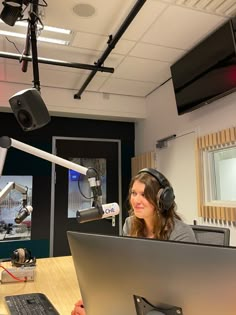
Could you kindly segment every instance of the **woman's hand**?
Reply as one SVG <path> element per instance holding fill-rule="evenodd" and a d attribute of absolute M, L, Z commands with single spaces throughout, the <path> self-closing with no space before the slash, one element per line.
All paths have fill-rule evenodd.
<path fill-rule="evenodd" d="M 74 309 L 73 311 L 72 309 L 71 315 L 86 315 L 85 310 L 83 305 L 83 301 L 82 300 L 78 300 L 80 301 L 76 302 Z"/>

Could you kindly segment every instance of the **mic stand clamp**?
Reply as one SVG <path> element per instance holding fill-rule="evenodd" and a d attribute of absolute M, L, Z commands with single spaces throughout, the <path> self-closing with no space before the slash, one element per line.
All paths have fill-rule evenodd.
<path fill-rule="evenodd" d="M 88 181 L 93 195 L 94 200 L 94 204 L 97 203 L 97 204 L 102 203 L 102 197 L 101 182 L 100 177 L 97 171 L 97 170 L 92 167 L 89 167 L 87 171 L 86 176 L 88 177 Z"/>

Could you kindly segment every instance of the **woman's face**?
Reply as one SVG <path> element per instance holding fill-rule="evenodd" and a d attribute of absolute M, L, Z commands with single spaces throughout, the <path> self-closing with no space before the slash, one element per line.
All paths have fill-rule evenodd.
<path fill-rule="evenodd" d="M 144 197 L 145 184 L 137 180 L 133 183 L 132 189 L 131 187 L 130 203 L 134 211 L 134 215 L 139 218 L 142 219 L 147 219 L 153 217 L 155 211 L 154 206 Z"/>

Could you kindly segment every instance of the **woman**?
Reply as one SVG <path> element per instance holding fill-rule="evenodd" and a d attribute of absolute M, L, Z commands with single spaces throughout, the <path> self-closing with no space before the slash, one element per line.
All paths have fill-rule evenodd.
<path fill-rule="evenodd" d="M 148 168 L 141 170 L 131 181 L 129 189 L 129 203 L 131 207 L 130 216 L 125 221 L 123 228 L 123 235 L 126 236 L 153 238 L 161 240 L 169 240 L 187 242 L 196 242 L 194 233 L 190 226 L 184 223 L 176 212 L 175 196 L 172 188 L 169 182 L 161 173 L 154 169 Z M 80 300 L 75 306 L 75 308 L 70 315 L 86 315 L 82 300 Z"/>
<path fill-rule="evenodd" d="M 161 173 L 154 169 L 147 168 L 141 170 L 131 181 L 129 191 L 129 203 L 131 207 L 130 216 L 125 221 L 123 228 L 123 235 L 126 236 L 140 237 L 153 238 L 161 240 L 167 240 L 187 242 L 196 242 L 194 233 L 190 226 L 184 223 L 176 212 L 176 205 L 174 200 L 175 198 L 173 190 L 169 182 Z"/>

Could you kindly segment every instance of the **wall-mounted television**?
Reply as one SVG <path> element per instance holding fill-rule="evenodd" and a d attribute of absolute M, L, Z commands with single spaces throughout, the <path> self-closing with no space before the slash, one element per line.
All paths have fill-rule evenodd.
<path fill-rule="evenodd" d="M 210 103 L 217 99 L 235 91 L 236 89 L 236 57 L 235 40 L 236 18 L 234 18 L 229 20 L 212 33 L 193 48 L 175 63 L 171 67 L 171 72 L 177 108 L 179 115 L 192 111 L 200 107 Z"/>

